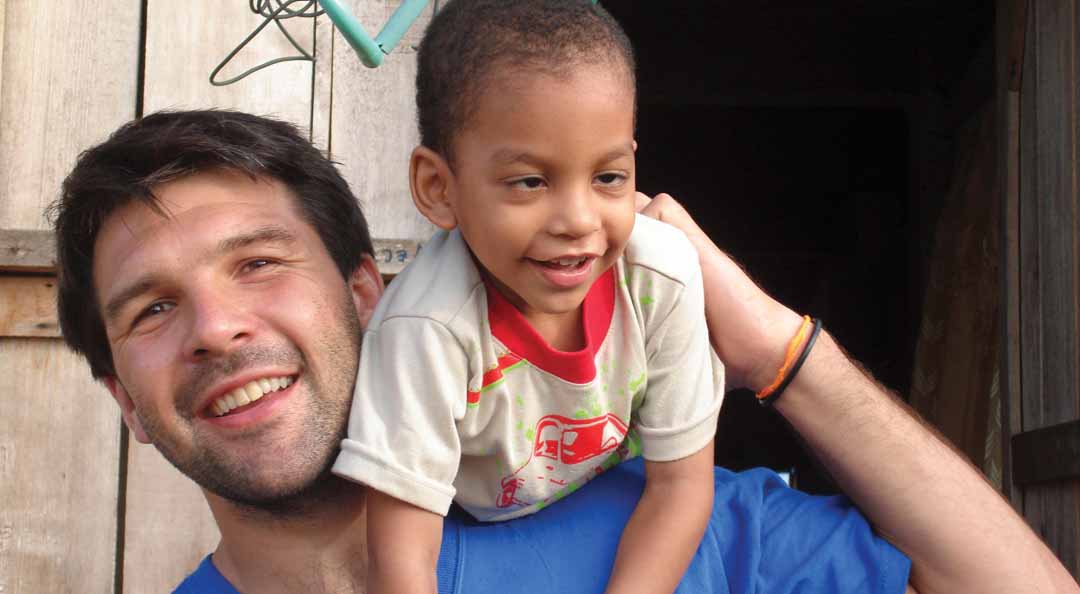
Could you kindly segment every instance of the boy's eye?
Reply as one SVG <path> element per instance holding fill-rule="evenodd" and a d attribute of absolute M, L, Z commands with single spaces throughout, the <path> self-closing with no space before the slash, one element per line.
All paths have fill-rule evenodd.
<path fill-rule="evenodd" d="M 534 190 L 542 188 L 545 182 L 544 182 L 543 178 L 536 176 L 531 176 L 512 180 L 509 182 L 512 187 L 519 189 L 530 190 Z"/>
<path fill-rule="evenodd" d="M 599 184 L 608 186 L 609 185 L 616 185 L 624 181 L 626 178 L 623 174 L 612 172 L 602 173 L 596 176 L 596 180 Z"/>

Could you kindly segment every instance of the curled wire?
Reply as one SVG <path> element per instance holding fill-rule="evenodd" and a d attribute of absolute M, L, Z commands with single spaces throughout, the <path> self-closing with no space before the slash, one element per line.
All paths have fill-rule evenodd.
<path fill-rule="evenodd" d="M 264 17 L 264 21 L 260 24 L 248 35 L 214 68 L 209 77 L 209 82 L 215 86 L 224 86 L 237 82 L 258 71 L 278 63 L 292 61 L 315 61 L 313 53 L 306 51 L 293 37 L 284 26 L 282 21 L 294 18 L 312 18 L 325 14 L 318 6 L 317 0 L 248 0 L 250 11 Z M 272 22 L 273 22 L 290 43 L 301 55 L 276 58 L 253 67 L 236 76 L 223 81 L 216 80 L 218 75 L 240 51 Z M 299 9 L 292 6 L 300 4 Z M 272 5 L 276 3 L 276 8 Z"/>

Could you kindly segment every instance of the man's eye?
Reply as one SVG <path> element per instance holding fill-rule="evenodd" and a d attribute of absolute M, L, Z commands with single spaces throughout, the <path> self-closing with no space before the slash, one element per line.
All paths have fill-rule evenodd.
<path fill-rule="evenodd" d="M 509 182 L 511 186 L 517 189 L 530 190 L 534 190 L 542 188 L 545 183 L 542 177 L 530 176 L 513 180 Z"/>
<path fill-rule="evenodd" d="M 155 302 L 140 312 L 133 321 L 133 326 L 136 325 L 147 318 L 169 311 L 175 307 L 175 304 L 170 302 Z"/>
<path fill-rule="evenodd" d="M 246 271 L 251 271 L 263 268 L 274 263 L 273 261 L 268 259 L 261 258 L 259 259 L 254 259 L 249 261 L 244 264 L 243 269 Z"/>

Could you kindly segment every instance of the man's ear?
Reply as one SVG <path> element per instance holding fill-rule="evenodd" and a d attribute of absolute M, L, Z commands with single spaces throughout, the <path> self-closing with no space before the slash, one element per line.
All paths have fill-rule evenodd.
<path fill-rule="evenodd" d="M 384 285 L 382 277 L 374 260 L 370 255 L 365 254 L 349 279 L 349 286 L 360 323 L 361 328 L 366 328 L 383 293 Z"/>
<path fill-rule="evenodd" d="M 133 402 L 123 386 L 115 376 L 109 376 L 102 379 L 105 385 L 121 409 L 123 420 L 125 424 L 139 443 L 150 444 L 150 440 L 141 425 L 141 423 L 134 411 L 134 406 Z"/>
<path fill-rule="evenodd" d="M 456 217 L 449 198 L 450 187 L 453 175 L 447 162 L 442 156 L 421 144 L 413 150 L 410 161 L 410 187 L 414 202 L 417 208 L 427 219 L 440 228 L 447 230 L 456 228 Z"/>
<path fill-rule="evenodd" d="M 632 149 L 636 154 L 636 152 L 638 148 L 638 143 L 635 138 L 635 140 L 632 141 Z"/>

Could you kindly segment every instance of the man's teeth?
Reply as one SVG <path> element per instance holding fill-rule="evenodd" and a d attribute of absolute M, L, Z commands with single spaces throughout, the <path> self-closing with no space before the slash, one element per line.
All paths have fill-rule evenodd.
<path fill-rule="evenodd" d="M 221 416 L 236 408 L 258 400 L 266 394 L 286 388 L 293 383 L 293 378 L 289 376 L 262 378 L 255 380 L 235 389 L 214 401 L 209 408 L 215 416 Z"/>

